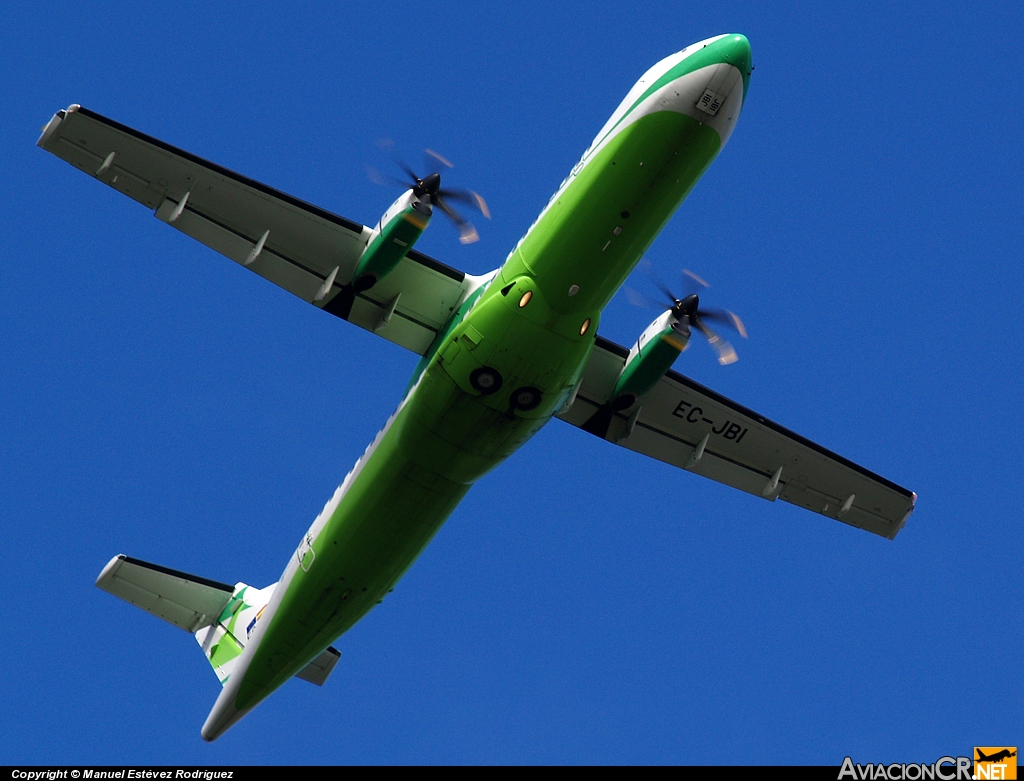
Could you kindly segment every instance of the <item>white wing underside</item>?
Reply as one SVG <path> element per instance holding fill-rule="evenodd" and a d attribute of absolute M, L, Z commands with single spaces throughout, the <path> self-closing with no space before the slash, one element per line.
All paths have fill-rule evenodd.
<path fill-rule="evenodd" d="M 56 114 L 45 127 L 37 145 L 152 210 L 158 218 L 304 300 L 331 312 L 331 302 L 351 277 L 371 229 L 213 164 L 76 105 Z M 348 320 L 418 354 L 424 353 L 472 284 L 473 278 L 413 250 L 371 290 L 356 297 Z"/>
<path fill-rule="evenodd" d="M 779 498 L 817 513 L 891 539 L 898 533 L 913 510 L 916 495 L 671 370 L 655 387 L 640 399 L 637 406 L 615 416 L 606 438 L 629 449 L 772 501 Z M 573 405 L 558 417 L 580 427 L 608 400 L 628 354 L 628 349 L 598 337 Z"/>

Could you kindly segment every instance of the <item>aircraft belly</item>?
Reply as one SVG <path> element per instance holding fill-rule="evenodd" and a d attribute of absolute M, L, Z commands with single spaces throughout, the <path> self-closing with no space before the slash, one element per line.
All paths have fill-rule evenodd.
<path fill-rule="evenodd" d="M 563 190 L 524 239 L 503 272 L 503 279 L 522 272 L 536 277 L 555 307 L 564 310 L 603 308 L 721 149 L 721 140 L 716 130 L 686 115 L 672 111 L 659 111 L 641 118 L 624 128 L 579 170 L 571 184 Z M 575 284 L 580 288 L 571 299 L 565 294 Z"/>
<path fill-rule="evenodd" d="M 454 331 L 435 357 L 343 493 L 334 512 L 313 539 L 308 571 L 296 569 L 271 619 L 240 684 L 234 707 L 241 710 L 251 708 L 352 626 L 383 598 L 426 546 L 475 481 L 518 449 L 553 416 L 588 357 L 593 340 L 577 335 L 573 340 L 531 321 L 519 306 L 498 294 L 489 305 L 483 300 Z M 505 381 L 500 392 L 484 396 L 468 386 L 467 376 L 483 360 L 502 374 Z M 512 408 L 509 394 L 526 383 L 543 391 L 541 405 L 526 413 Z M 532 316 L 544 307 L 539 294 Z"/>
<path fill-rule="evenodd" d="M 235 702 L 238 709 L 250 708 L 293 675 L 375 606 L 419 555 L 471 486 L 452 481 L 421 464 L 423 454 L 403 448 L 399 431 L 405 410 L 401 411 L 312 543 L 313 554 L 307 570 L 297 569 L 247 669 Z"/>

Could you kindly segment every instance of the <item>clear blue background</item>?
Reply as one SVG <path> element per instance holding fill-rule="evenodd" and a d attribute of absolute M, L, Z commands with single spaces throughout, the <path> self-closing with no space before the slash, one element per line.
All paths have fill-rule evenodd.
<path fill-rule="evenodd" d="M 322 5 L 92 3 L 14 3 L 0 18 L 2 181 L 0 295 L 0 514 L 3 530 L 0 763 L 128 763 L 595 762 L 754 763 L 927 762 L 980 745 L 1022 745 L 1022 333 L 1021 64 L 1024 12 L 1020 3 L 587 3 Z M 41 124 L 72 101 L 352 219 L 372 224 L 398 193 L 369 183 L 363 166 L 387 164 L 373 142 L 388 135 L 412 162 L 431 146 L 458 164 L 446 181 L 482 191 L 495 214 L 476 245 L 461 248 L 451 227 L 436 221 L 420 244 L 425 253 L 476 274 L 501 262 L 637 77 L 654 62 L 692 42 L 726 31 L 749 36 L 756 66 L 744 111 L 731 141 L 646 256 L 665 279 L 686 265 L 713 282 L 707 301 L 739 311 L 751 331 L 738 364 L 723 368 L 697 343 L 675 368 L 920 494 L 917 511 L 894 543 L 781 503 L 771 504 L 613 447 L 557 421 L 476 486 L 389 598 L 336 644 L 344 656 L 324 689 L 292 680 L 212 746 L 198 732 L 220 688 L 192 638 L 92 587 L 109 557 L 121 552 L 220 580 L 264 585 L 276 580 L 300 536 L 399 400 L 416 357 L 315 310 L 153 219 L 145 210 L 34 146 Z M 620 293 L 603 318 L 601 334 L 628 346 L 657 313 L 632 307 Z"/>

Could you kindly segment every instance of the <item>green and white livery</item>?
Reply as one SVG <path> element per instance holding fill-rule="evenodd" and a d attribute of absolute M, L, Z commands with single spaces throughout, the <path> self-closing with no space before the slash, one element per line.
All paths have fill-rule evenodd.
<path fill-rule="evenodd" d="M 242 582 L 232 586 L 145 562 L 122 555 L 113 558 L 102 571 L 95 585 L 194 635 L 222 685 L 229 680 L 277 584 L 259 590 Z M 335 648 L 329 648 L 296 675 L 300 678 L 321 686 L 341 655 Z"/>
<path fill-rule="evenodd" d="M 779 499 L 892 539 L 913 510 L 914 494 L 670 370 L 694 327 L 703 331 L 695 300 L 676 301 L 639 339 L 632 352 L 597 335 L 602 311 L 672 214 L 728 141 L 742 110 L 752 68 L 749 44 L 742 35 L 723 35 L 697 43 L 657 63 L 636 83 L 499 269 L 480 278 L 467 275 L 413 250 L 435 207 L 446 211 L 438 172 L 419 179 L 392 205 L 373 229 L 308 204 L 76 105 L 57 113 L 45 127 L 39 145 L 152 210 L 156 217 L 313 305 L 423 356 L 403 400 L 290 554 L 278 584 L 262 589 L 221 584 L 118 555 L 105 567 L 96 585 L 194 633 L 224 686 L 201 731 L 206 740 L 216 739 L 292 675 L 322 683 L 339 658 L 331 644 L 388 594 L 476 480 L 514 452 L 554 417 L 635 451 L 772 501 Z"/>

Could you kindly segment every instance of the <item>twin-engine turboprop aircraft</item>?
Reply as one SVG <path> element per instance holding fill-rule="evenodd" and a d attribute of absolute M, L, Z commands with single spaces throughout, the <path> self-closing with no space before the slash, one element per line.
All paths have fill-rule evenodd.
<path fill-rule="evenodd" d="M 436 207 L 449 212 L 437 172 L 415 180 L 372 229 L 295 199 L 75 105 L 56 114 L 45 127 L 38 145 L 148 207 L 160 219 L 314 305 L 423 356 L 402 402 L 298 543 L 277 584 L 261 589 L 212 581 L 118 555 L 104 568 L 96 585 L 194 634 L 224 686 L 201 732 L 213 741 L 292 675 L 323 684 L 340 656 L 330 645 L 389 592 L 477 479 L 506 459 L 554 416 L 622 446 L 772 501 L 778 498 L 891 539 L 900 531 L 914 507 L 916 495 L 670 370 L 694 327 L 708 335 L 695 295 L 675 300 L 629 351 L 597 335 L 601 312 L 678 206 L 729 139 L 744 103 L 752 68 L 749 44 L 743 35 L 723 35 L 694 44 L 656 64 L 639 79 L 500 268 L 481 278 L 461 273 L 412 249 Z M 471 193 L 460 199 L 486 209 Z M 462 220 L 463 239 L 472 235 Z"/>

